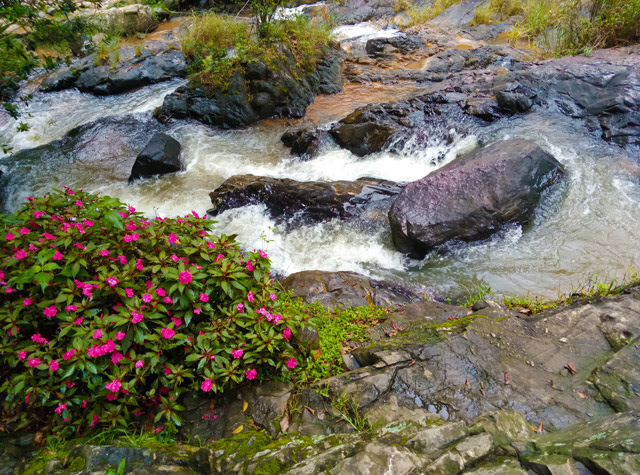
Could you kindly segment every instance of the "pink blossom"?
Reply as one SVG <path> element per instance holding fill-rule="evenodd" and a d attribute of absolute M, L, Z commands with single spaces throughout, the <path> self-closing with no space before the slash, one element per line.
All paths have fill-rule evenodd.
<path fill-rule="evenodd" d="M 144 268 L 143 264 L 142 259 L 138 259 L 136 263 L 135 267 L 138 271 L 142 271 Z"/>
<path fill-rule="evenodd" d="M 175 331 L 173 329 L 167 328 L 163 328 L 161 331 L 162 336 L 166 339 L 170 339 L 175 335 Z"/>
<path fill-rule="evenodd" d="M 254 270 L 254 267 L 251 261 L 248 261 L 246 264 L 246 269 L 251 272 Z"/>
<path fill-rule="evenodd" d="M 268 256 L 269 255 L 265 252 L 266 251 L 260 250 L 258 251 L 261 257 L 263 258 L 267 258 Z"/>
<path fill-rule="evenodd" d="M 54 305 L 50 305 L 52 306 L 47 307 L 43 310 L 43 314 L 49 318 L 55 317 L 58 311 L 57 307 Z"/>
<path fill-rule="evenodd" d="M 139 360 L 135 363 L 135 367 L 139 369 L 139 368 L 143 368 L 144 364 L 144 362 L 143 360 Z"/>
<path fill-rule="evenodd" d="M 20 232 L 21 235 L 25 235 L 31 232 L 30 231 L 28 228 L 24 227 L 22 228 L 21 228 L 19 232 Z"/>
<path fill-rule="evenodd" d="M 271 293 L 270 295 L 270 299 L 273 301 L 275 301 L 277 297 L 275 293 Z"/>
<path fill-rule="evenodd" d="M 198 314 L 198 316 L 201 312 L 201 309 L 199 308 L 194 308 L 193 313 Z"/>
<path fill-rule="evenodd" d="M 74 304 L 72 304 L 65 307 L 65 311 L 69 312 L 73 312 L 77 310 L 77 306 Z"/>
<path fill-rule="evenodd" d="M 29 298 L 25 298 L 23 302 L 24 307 L 25 306 L 28 306 L 32 304 L 33 304 L 33 299 Z"/>
<path fill-rule="evenodd" d="M 170 257 L 170 259 L 174 262 L 178 262 L 179 258 L 174 254 L 173 253 Z"/>
<path fill-rule="evenodd" d="M 56 250 L 56 251 L 52 257 L 53 260 L 56 261 L 60 260 L 63 258 L 63 254 L 58 250 Z"/>
<path fill-rule="evenodd" d="M 112 383 L 107 383 L 104 387 L 114 393 L 116 393 L 120 390 L 121 386 L 121 384 L 120 380 L 116 379 L 111 382 Z"/>
<path fill-rule="evenodd" d="M 132 206 L 129 206 L 128 209 L 129 213 L 134 213 L 136 210 L 137 209 Z"/>
<path fill-rule="evenodd" d="M 210 379 L 206 379 L 202 382 L 201 386 L 201 390 L 205 392 L 207 392 L 211 391 L 212 387 L 212 380 Z"/>
<path fill-rule="evenodd" d="M 110 251 L 105 249 L 101 249 L 99 252 L 99 255 L 105 257 L 109 255 Z"/>
<path fill-rule="evenodd" d="M 40 363 L 40 359 L 38 358 L 32 358 L 28 360 L 28 363 L 29 367 L 37 367 Z"/>
<path fill-rule="evenodd" d="M 191 282 L 192 278 L 193 277 L 191 273 L 187 271 L 184 271 L 179 273 L 179 277 L 178 279 L 180 283 L 184 284 L 188 284 Z"/>
<path fill-rule="evenodd" d="M 82 400 L 81 408 L 82 406 L 82 408 L 86 408 L 87 404 L 87 400 Z"/>
<path fill-rule="evenodd" d="M 43 216 L 44 213 L 41 211 L 34 211 L 33 213 L 33 217 L 36 219 L 38 219 Z"/>
<path fill-rule="evenodd" d="M 242 303 L 238 303 L 236 307 L 237 307 L 237 311 L 240 313 L 243 312 L 244 306 Z"/>
<path fill-rule="evenodd" d="M 292 358 L 288 359 L 286 364 L 289 369 L 293 369 L 297 366 L 297 362 L 296 358 Z"/>
<path fill-rule="evenodd" d="M 215 260 L 215 261 L 217 264 L 219 260 L 224 260 L 224 255 L 220 253 L 221 254 L 218 254 Z"/>
<path fill-rule="evenodd" d="M 133 311 L 132 314 L 132 323 L 135 324 L 139 323 L 143 318 L 143 314 L 139 312 L 135 311 Z"/>
<path fill-rule="evenodd" d="M 71 349 L 63 354 L 63 359 L 67 361 L 71 359 L 74 355 L 76 351 L 75 349 Z"/>
<path fill-rule="evenodd" d="M 8 241 L 10 241 L 12 240 L 16 237 L 13 233 L 9 232 L 5 235 L 5 239 Z"/>
<path fill-rule="evenodd" d="M 273 323 L 277 326 L 282 319 L 282 315 L 280 314 L 278 314 L 274 316 L 274 320 Z"/>
<path fill-rule="evenodd" d="M 202 302 L 207 302 L 209 300 L 209 296 L 208 295 L 204 293 L 200 293 L 199 296 L 199 300 Z"/>
<path fill-rule="evenodd" d="M 98 339 L 102 338 L 103 334 L 102 330 L 98 329 L 96 329 L 92 337 L 94 339 Z"/>
<path fill-rule="evenodd" d="M 175 327 L 178 327 L 182 325 L 182 320 L 179 318 L 175 317 L 171 317 L 172 322 L 174 323 Z"/>
<path fill-rule="evenodd" d="M 125 338 L 126 334 L 124 332 L 120 331 L 121 332 L 116 333 L 115 338 L 119 341 L 123 340 Z"/>
<path fill-rule="evenodd" d="M 211 249 L 215 249 L 216 248 L 215 244 L 213 244 L 210 240 L 206 240 L 207 246 L 207 247 Z"/>
<path fill-rule="evenodd" d="M 83 323 L 84 317 L 81 317 L 77 318 L 74 322 L 74 324 L 79 326 L 80 325 Z"/>
<path fill-rule="evenodd" d="M 164 375 L 167 376 L 171 374 L 171 372 L 170 368 L 166 365 L 165 364 L 164 371 Z"/>
<path fill-rule="evenodd" d="M 238 349 L 236 350 L 232 350 L 231 352 L 232 356 L 234 359 L 238 359 L 242 358 L 244 352 L 242 349 Z"/>
<path fill-rule="evenodd" d="M 22 250 L 18 250 L 14 255 L 14 258 L 17 259 L 23 259 L 27 257 L 27 255 L 26 251 Z"/>
<path fill-rule="evenodd" d="M 131 233 L 133 234 L 126 235 L 123 237 L 123 241 L 128 243 L 129 242 L 133 242 L 139 240 L 139 234 L 137 233 Z"/>
<path fill-rule="evenodd" d="M 117 352 L 114 352 L 111 357 L 111 360 L 114 365 L 119 363 L 120 360 L 124 357 L 121 353 Z"/>
<path fill-rule="evenodd" d="M 32 335 L 31 340 L 37 343 L 47 343 L 47 340 L 40 335 L 39 333 L 37 334 Z"/>
<path fill-rule="evenodd" d="M 256 378 L 257 374 L 257 370 L 255 369 L 251 369 L 246 371 L 245 370 L 245 375 L 248 380 L 252 380 Z"/>
<path fill-rule="evenodd" d="M 74 204 L 79 207 L 83 207 L 84 205 L 82 201 L 81 200 L 77 200 Z"/>
<path fill-rule="evenodd" d="M 99 421 L 99 418 L 95 412 L 92 416 L 92 424 L 91 422 L 90 427 L 92 427 L 96 425 Z"/>
<path fill-rule="evenodd" d="M 169 243 L 173 243 L 177 242 L 177 237 L 175 233 L 170 233 L 168 237 L 168 241 Z"/>
<path fill-rule="evenodd" d="M 173 303 L 173 299 L 172 298 L 167 296 L 167 297 L 164 298 L 164 302 L 168 304 L 172 304 Z"/>
<path fill-rule="evenodd" d="M 50 366 L 50 370 L 55 372 L 56 371 L 59 369 L 59 363 L 56 361 L 58 360 L 52 360 L 50 363 L 49 368 Z"/>
<path fill-rule="evenodd" d="M 112 287 L 116 286 L 119 282 L 119 281 L 117 278 L 113 277 L 109 277 L 105 280 L 109 286 Z"/>
<path fill-rule="evenodd" d="M 125 291 L 125 293 L 128 298 L 132 298 L 134 295 L 134 293 L 133 289 L 129 288 L 126 288 Z"/>
<path fill-rule="evenodd" d="M 249 302 L 253 302 L 254 300 L 254 295 L 250 290 L 247 295 L 247 299 Z"/>
<path fill-rule="evenodd" d="M 85 250 L 86 248 L 83 244 L 79 243 L 74 243 L 74 246 L 82 250 Z"/>
<path fill-rule="evenodd" d="M 67 405 L 63 403 L 62 403 L 58 405 L 54 411 L 55 413 L 60 414 L 64 411 L 67 410 Z"/>
<path fill-rule="evenodd" d="M 144 294 L 142 298 L 143 301 L 147 303 L 150 303 L 152 299 L 152 295 L 150 294 Z"/>
<path fill-rule="evenodd" d="M 161 297 L 164 297 L 166 294 L 165 290 L 161 288 L 159 288 L 155 290 L 156 294 Z"/>
<path fill-rule="evenodd" d="M 121 264 L 124 265 L 128 262 L 125 256 L 123 255 L 118 255 L 117 259 L 118 259 Z"/>
<path fill-rule="evenodd" d="M 282 333 L 285 340 L 288 341 L 290 340 L 292 333 L 291 329 L 287 327 L 287 328 L 284 329 Z"/>
<path fill-rule="evenodd" d="M 21 360 L 25 359 L 28 353 L 27 351 L 20 351 L 18 354 L 18 359 Z"/>
<path fill-rule="evenodd" d="M 55 239 L 57 238 L 53 235 L 47 232 L 46 232 L 41 235 L 46 239 L 51 240 Z"/>
<path fill-rule="evenodd" d="M 83 221 L 83 225 L 87 227 L 92 227 L 95 223 L 87 219 L 84 219 Z"/>
<path fill-rule="evenodd" d="M 10 287 L 6 287 L 5 290 L 6 293 L 12 293 L 14 289 Z"/>

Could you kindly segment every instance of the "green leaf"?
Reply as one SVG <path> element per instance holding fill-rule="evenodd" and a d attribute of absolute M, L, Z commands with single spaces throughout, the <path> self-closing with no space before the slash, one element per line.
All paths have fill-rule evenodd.
<path fill-rule="evenodd" d="M 106 212 L 104 218 L 105 221 L 110 224 L 114 227 L 120 230 L 124 230 L 124 226 L 122 217 L 119 214 L 117 210 L 111 210 Z"/>

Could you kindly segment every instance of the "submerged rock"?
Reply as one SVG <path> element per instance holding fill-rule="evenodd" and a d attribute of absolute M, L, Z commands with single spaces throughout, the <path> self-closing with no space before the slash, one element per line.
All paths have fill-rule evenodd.
<path fill-rule="evenodd" d="M 22 150 L 10 156 L 0 160 L 5 172 L 0 178 L 0 188 L 5 208 L 12 212 L 23 203 L 24 197 L 33 194 L 33 188 L 44 181 L 48 189 L 59 188 L 63 186 L 75 186 L 75 176 L 80 176 L 79 182 L 85 182 L 86 175 L 103 180 L 128 180 L 136 157 L 155 133 L 164 130 L 164 127 L 151 117 L 147 118 L 133 115 L 106 117 L 77 127 L 68 132 L 63 138 L 35 148 Z M 67 171 L 65 167 L 72 162 L 74 166 Z"/>
<path fill-rule="evenodd" d="M 249 205 L 264 204 L 267 208 L 271 217 L 293 227 L 327 221 L 333 219 L 370 221 L 386 223 L 385 210 L 389 209 L 392 199 L 402 190 L 401 186 L 389 181 L 372 178 L 362 178 L 355 181 L 315 182 L 301 182 L 293 180 L 249 175 L 237 175 L 230 178 L 210 194 L 213 208 L 206 212 L 210 215 L 215 216 L 227 210 Z"/>
<path fill-rule="evenodd" d="M 137 157 L 132 169 L 129 178 L 129 183 L 140 178 L 147 178 L 156 175 L 162 175 L 177 172 L 184 169 L 184 165 L 180 157 L 181 146 L 179 142 L 170 136 L 161 132 L 157 132 L 151 139 Z"/>
<path fill-rule="evenodd" d="M 534 143 L 523 139 L 512 139 L 497 143 L 466 156 L 459 158 L 421 179 L 408 184 L 392 205 L 389 216 L 394 244 L 401 251 L 421 258 L 429 251 L 451 240 L 473 241 L 485 238 L 496 232 L 506 223 L 527 224 L 531 219 L 543 191 L 564 174 L 564 166 Z"/>
<path fill-rule="evenodd" d="M 279 283 L 286 290 L 293 290 L 294 297 L 301 297 L 307 302 L 320 302 L 324 307 L 332 308 L 337 305 L 356 306 L 365 305 L 375 305 L 382 306 L 401 305 L 420 300 L 420 296 L 416 290 L 405 288 L 392 282 L 376 280 L 353 272 L 332 272 L 311 270 L 299 272 L 292 274 Z"/>
<path fill-rule="evenodd" d="M 230 84 L 223 89 L 210 91 L 188 85 L 180 88 L 165 98 L 161 112 L 162 118 L 192 118 L 209 125 L 225 128 L 234 128 L 246 126 L 263 119 L 274 117 L 302 117 L 317 94 L 332 94 L 342 90 L 342 80 L 341 76 L 342 60 L 334 50 L 326 50 L 312 72 L 301 71 L 295 65 L 295 60 L 287 61 L 280 61 L 276 67 L 269 68 L 261 62 L 249 64 L 243 73 L 238 72 L 231 79 Z M 285 50 L 284 55 L 291 55 Z"/>

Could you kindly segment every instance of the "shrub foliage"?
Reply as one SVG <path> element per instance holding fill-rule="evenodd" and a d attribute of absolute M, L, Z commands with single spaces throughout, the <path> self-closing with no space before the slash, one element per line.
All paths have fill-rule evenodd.
<path fill-rule="evenodd" d="M 16 215 L 3 215 L 0 224 L 0 322 L 3 331 L 0 337 L 0 393 L 7 411 L 22 411 L 25 426 L 31 417 L 54 417 L 55 425 L 79 431 L 100 424 L 125 425 L 143 415 L 180 425 L 180 395 L 194 391 L 217 392 L 244 381 L 279 375 L 289 376 L 297 364 L 297 353 L 292 343 L 301 321 L 295 314 L 279 315 L 276 308 L 279 304 L 269 274 L 269 258 L 263 250 L 242 253 L 232 238 L 208 234 L 213 222 L 199 217 L 195 212 L 183 218 L 148 220 L 116 199 L 67 189 L 42 198 L 30 199 Z"/>

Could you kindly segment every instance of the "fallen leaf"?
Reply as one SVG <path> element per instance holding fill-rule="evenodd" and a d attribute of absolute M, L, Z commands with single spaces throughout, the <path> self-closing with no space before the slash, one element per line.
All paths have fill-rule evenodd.
<path fill-rule="evenodd" d="M 481 394 L 484 396 L 486 396 L 486 393 L 484 389 L 480 389 Z"/>
<path fill-rule="evenodd" d="M 322 354 L 322 350 L 320 349 L 318 349 L 314 354 L 314 360 L 316 361 L 320 358 Z"/>
<path fill-rule="evenodd" d="M 413 360 L 410 365 L 411 366 L 415 365 L 416 364 L 416 360 Z"/>
<path fill-rule="evenodd" d="M 315 410 L 313 409 L 308 406 L 304 405 L 305 408 L 313 415 L 315 415 Z"/>
<path fill-rule="evenodd" d="M 287 431 L 289 427 L 289 420 L 287 416 L 288 415 L 284 415 L 280 421 L 280 426 L 282 433 L 287 432 Z"/>
<path fill-rule="evenodd" d="M 579 391 L 577 393 L 580 398 L 582 399 L 586 399 L 588 397 L 585 394 Z"/>
<path fill-rule="evenodd" d="M 468 378 L 466 378 L 465 382 L 465 386 L 470 388 L 471 386 Z"/>
<path fill-rule="evenodd" d="M 153 452 L 153 460 L 156 460 L 157 459 L 157 455 L 156 452 Z"/>
<path fill-rule="evenodd" d="M 543 433 L 544 428 L 544 424 L 543 421 L 541 421 L 537 431 L 539 433 Z"/>
<path fill-rule="evenodd" d="M 237 427 L 232 433 L 234 435 L 239 434 L 243 429 L 243 425 L 241 425 Z"/>
<path fill-rule="evenodd" d="M 214 401 L 210 401 L 209 408 L 209 410 L 213 410 L 215 408 L 215 404 Z"/>
<path fill-rule="evenodd" d="M 571 374 L 575 374 L 577 371 L 577 369 L 574 362 L 570 361 L 565 366 L 565 367 Z"/>
<path fill-rule="evenodd" d="M 325 412 L 324 410 L 320 410 L 319 412 L 318 410 L 317 418 L 321 421 L 323 421 L 325 417 Z"/>
<path fill-rule="evenodd" d="M 504 376 L 504 383 L 505 385 L 509 385 L 511 382 L 511 376 L 505 371 L 503 372 Z"/>
<path fill-rule="evenodd" d="M 243 401 L 242 412 L 245 412 L 247 410 L 248 406 L 248 402 L 245 400 Z"/>

